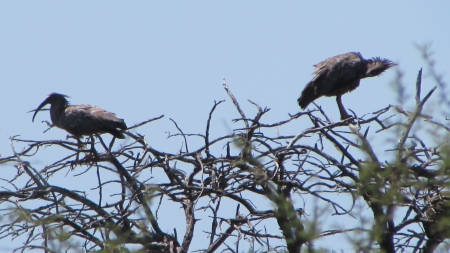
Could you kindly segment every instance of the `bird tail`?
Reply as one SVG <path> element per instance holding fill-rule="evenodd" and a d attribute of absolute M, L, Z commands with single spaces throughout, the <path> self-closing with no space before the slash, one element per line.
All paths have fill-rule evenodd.
<path fill-rule="evenodd" d="M 115 137 L 119 139 L 125 139 L 124 131 L 128 128 L 126 124 L 123 119 L 118 119 L 116 120 L 109 123 L 111 123 L 110 126 L 104 128 L 103 131 L 109 133 Z"/>
<path fill-rule="evenodd" d="M 307 106 L 316 99 L 319 97 L 316 94 L 313 81 L 310 81 L 306 86 L 304 90 L 302 91 L 301 95 L 297 100 L 299 105 L 302 109 L 306 109 Z"/>
<path fill-rule="evenodd" d="M 108 129 L 108 133 L 109 133 L 115 137 L 119 139 L 125 139 L 125 134 L 124 136 L 123 130 L 113 129 Z"/>
<path fill-rule="evenodd" d="M 385 59 L 378 57 L 376 57 L 371 59 L 367 60 L 368 64 L 367 71 L 364 77 L 372 77 L 377 76 L 381 74 L 386 70 L 392 67 L 397 65 L 397 64 L 387 59 Z"/>

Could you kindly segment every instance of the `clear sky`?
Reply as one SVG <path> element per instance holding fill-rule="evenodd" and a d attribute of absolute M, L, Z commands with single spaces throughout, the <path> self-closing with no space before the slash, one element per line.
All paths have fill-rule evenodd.
<path fill-rule="evenodd" d="M 226 78 L 228 84 L 246 111 L 254 112 L 253 106 L 245 101 L 249 99 L 272 110 L 264 120 L 273 123 L 301 110 L 296 101 L 305 84 L 312 78 L 313 65 L 331 56 L 352 51 L 360 52 L 366 58 L 380 56 L 398 63 L 409 93 L 413 94 L 417 71 L 426 65 L 415 45 L 431 44 L 437 69 L 448 84 L 450 68 L 450 1 L 372 1 L 197 1 L 193 2 L 153 1 L 1 1 L 0 6 L 0 113 L 0 153 L 3 157 L 11 154 L 9 136 L 18 135 L 25 139 L 64 139 L 68 133 L 57 129 L 42 133 L 47 128 L 39 121 L 50 120 L 48 112 L 39 113 L 35 122 L 31 122 L 32 114 L 26 112 L 36 108 L 51 91 L 67 94 L 73 104 L 87 103 L 100 106 L 119 115 L 130 125 L 164 114 L 165 118 L 158 123 L 147 125 L 140 130 L 154 147 L 176 153 L 181 141 L 171 142 L 166 140 L 167 132 L 177 132 L 169 118 L 174 119 L 185 132 L 196 133 L 204 131 L 208 114 L 215 100 L 226 99 L 226 105 L 221 106 L 215 115 L 215 137 L 228 133 L 233 126 L 231 119 L 239 117 L 222 86 L 222 78 Z M 343 97 L 344 105 L 361 115 L 397 102 L 391 85 L 396 71 L 388 71 L 380 77 L 364 80 L 356 91 Z M 336 122 L 340 119 L 334 98 L 322 98 L 317 101 Z M 425 68 L 424 90 L 428 90 L 433 86 Z M 298 123 L 298 129 L 287 129 L 285 134 L 293 134 L 304 128 Z M 1 166 L 1 170 L 13 169 Z"/>

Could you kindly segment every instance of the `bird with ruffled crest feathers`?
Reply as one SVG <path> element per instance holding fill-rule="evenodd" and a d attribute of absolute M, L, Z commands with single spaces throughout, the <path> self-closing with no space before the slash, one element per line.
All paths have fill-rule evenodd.
<path fill-rule="evenodd" d="M 127 126 L 123 119 L 118 118 L 115 114 L 107 111 L 99 107 L 86 104 L 78 105 L 70 105 L 65 95 L 57 93 L 51 93 L 36 109 L 32 119 L 33 123 L 36 115 L 45 105 L 50 104 L 50 114 L 53 125 L 65 130 L 77 138 L 86 135 L 91 135 L 95 134 L 108 133 L 119 139 L 124 139 L 125 137 L 123 131 L 127 129 Z"/>
<path fill-rule="evenodd" d="M 391 67 L 397 65 L 393 62 L 387 59 L 376 57 L 369 59 L 364 59 L 359 52 L 352 52 L 344 54 L 338 55 L 327 59 L 315 65 L 315 76 L 306 86 L 302 92 L 300 98 L 298 99 L 298 103 L 302 109 L 306 109 L 309 104 L 315 100 L 323 96 L 336 96 L 336 98 L 342 121 L 351 117 L 346 111 L 342 103 L 342 95 L 355 89 L 359 86 L 360 80 L 364 78 L 378 76 Z"/>

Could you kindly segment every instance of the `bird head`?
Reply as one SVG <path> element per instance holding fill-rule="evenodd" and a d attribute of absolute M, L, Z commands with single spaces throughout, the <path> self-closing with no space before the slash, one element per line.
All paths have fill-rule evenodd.
<path fill-rule="evenodd" d="M 49 104 L 52 106 L 56 106 L 67 107 L 69 103 L 68 102 L 66 98 L 67 96 L 62 94 L 56 93 L 52 93 L 48 95 L 48 96 L 38 107 L 35 111 L 34 116 L 33 114 L 32 122 L 34 122 L 34 119 L 36 115 L 45 105 Z"/>
<path fill-rule="evenodd" d="M 367 60 L 367 69 L 364 77 L 372 77 L 377 76 L 381 74 L 386 70 L 393 66 L 397 65 L 397 64 L 387 59 L 382 58 L 378 57 L 374 57 L 374 58 Z"/>

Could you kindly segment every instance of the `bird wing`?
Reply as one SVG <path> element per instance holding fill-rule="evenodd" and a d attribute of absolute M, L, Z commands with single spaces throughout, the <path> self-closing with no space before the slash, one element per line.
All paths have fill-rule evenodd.
<path fill-rule="evenodd" d="M 315 76 L 310 83 L 315 86 L 315 93 L 328 96 L 338 95 L 349 91 L 348 87 L 356 88 L 363 73 L 364 69 L 364 59 L 360 53 L 351 52 L 349 53 L 338 55 L 327 59 L 315 65 Z"/>
<path fill-rule="evenodd" d="M 341 95 L 357 87 L 359 83 L 361 69 L 364 69 L 364 59 L 360 53 L 352 52 L 331 57 L 315 65 L 314 77 L 305 87 L 298 101 L 299 105 L 304 109 L 313 101 L 322 96 L 328 96 Z"/>
<path fill-rule="evenodd" d="M 115 114 L 107 111 L 97 106 L 85 105 L 76 105 L 67 107 L 65 111 L 65 115 L 64 124 L 68 132 L 78 136 L 106 132 L 116 135 L 117 129 L 125 130 L 127 127 L 123 119 L 118 118 Z"/>

